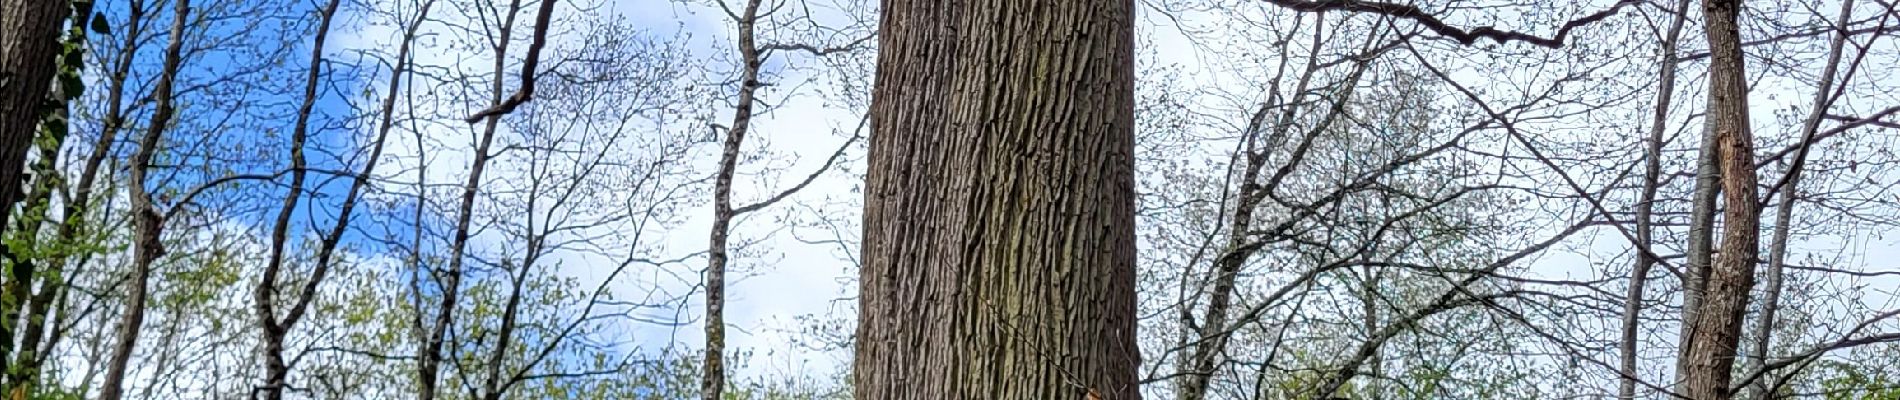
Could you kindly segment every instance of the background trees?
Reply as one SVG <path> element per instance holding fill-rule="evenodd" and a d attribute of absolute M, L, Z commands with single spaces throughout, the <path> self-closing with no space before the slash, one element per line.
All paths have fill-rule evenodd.
<path fill-rule="evenodd" d="M 32 398 L 882 398 L 879 376 L 849 370 L 916 347 L 861 341 L 858 322 L 961 323 L 1011 333 L 1122 323 L 1117 317 L 1055 319 L 1130 302 L 1135 330 L 1005 349 L 991 356 L 1029 359 L 1065 345 L 1140 362 L 1098 364 L 1128 384 L 1032 387 L 1107 398 L 1883 398 L 1896 378 L 1894 2 L 1432 2 L 1153 0 L 1127 5 L 1038 1 L 903 3 L 904 7 L 848 0 L 545 2 L 534 0 L 8 2 L 0 42 L 54 44 L 52 54 L 2 52 L 17 205 L 8 210 L 1 277 L 7 392 Z M 965 265 L 889 244 L 958 240 L 985 258 L 1046 253 L 985 245 L 1005 232 L 1109 235 L 1048 239 L 1128 266 L 1007 293 L 1093 293 L 1105 301 L 1001 304 L 1007 324 L 920 317 L 887 305 L 891 260 Z M 931 132 L 994 132 L 992 152 L 915 161 L 911 170 L 958 184 L 895 183 L 901 141 Z M 926 203 L 964 198 L 1034 219 L 900 235 L 948 208 L 892 207 L 880 195 Z M 1058 149 L 1129 149 L 1131 199 L 1108 180 L 1039 181 L 1068 166 L 1110 178 L 1114 163 L 1063 163 Z M 964 10 L 994 19 L 915 19 L 903 16 Z M 928 40 L 1081 25 L 1088 30 Z M 1118 202 L 1132 202 L 1133 234 L 1122 236 Z M 1093 217 L 1117 223 L 1074 230 L 1054 223 Z M 965 64 L 895 62 L 936 55 Z"/>

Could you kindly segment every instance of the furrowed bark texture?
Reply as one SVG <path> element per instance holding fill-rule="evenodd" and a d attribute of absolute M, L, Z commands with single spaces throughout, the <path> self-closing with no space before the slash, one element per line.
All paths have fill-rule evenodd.
<path fill-rule="evenodd" d="M 864 220 L 861 312 L 854 374 L 857 399 L 1138 399 L 1134 285 L 1132 0 L 884 0 Z"/>
<path fill-rule="evenodd" d="M 1748 119 L 1746 75 L 1737 22 L 1740 0 L 1705 0 L 1706 36 L 1712 53 L 1709 77 L 1709 123 L 1717 138 L 1718 162 L 1721 171 L 1725 218 L 1719 252 L 1713 262 L 1694 318 L 1688 321 L 1691 325 L 1683 357 L 1683 394 L 1691 399 L 1706 400 L 1730 399 L 1734 397 L 1730 384 L 1744 316 L 1754 278 L 1754 263 L 1757 257 L 1759 239 L 1756 176 Z"/>
<path fill-rule="evenodd" d="M 0 0 L 0 30 L 0 226 L 7 226 L 12 206 L 21 199 L 26 156 L 31 148 L 45 110 L 43 106 L 46 101 L 58 63 L 55 58 L 61 48 L 62 23 L 69 12 L 68 1 L 36 0 Z"/>

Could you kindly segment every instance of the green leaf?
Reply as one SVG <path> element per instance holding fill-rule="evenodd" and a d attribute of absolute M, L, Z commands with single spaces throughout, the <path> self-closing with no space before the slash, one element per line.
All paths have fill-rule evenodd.
<path fill-rule="evenodd" d="M 100 34 L 110 34 L 110 27 L 108 21 L 103 13 L 95 13 L 90 24 L 91 31 Z"/>
<path fill-rule="evenodd" d="M 76 97 L 82 93 L 84 89 L 84 81 L 80 76 L 67 74 L 61 74 L 58 78 L 58 82 L 61 86 L 62 93 L 69 98 Z"/>

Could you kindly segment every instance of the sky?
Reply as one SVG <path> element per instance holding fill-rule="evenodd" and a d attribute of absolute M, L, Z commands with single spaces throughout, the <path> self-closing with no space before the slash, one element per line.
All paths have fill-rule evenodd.
<path fill-rule="evenodd" d="M 807 351 L 792 339 L 801 325 L 798 316 L 849 317 L 853 310 L 844 306 L 851 265 L 834 244 L 807 244 L 797 239 L 817 240 L 832 235 L 827 231 L 808 228 L 777 230 L 780 218 L 812 219 L 819 213 L 836 213 L 855 183 L 837 166 L 787 201 L 735 221 L 735 243 L 758 241 L 750 251 L 738 252 L 729 279 L 727 313 L 729 346 L 735 351 L 754 354 L 737 374 L 758 376 L 835 370 L 843 365 L 842 355 Z M 764 68 L 781 83 L 763 90 L 766 101 L 785 103 L 758 117 L 746 151 L 768 150 L 776 156 L 743 165 L 735 184 L 734 204 L 741 206 L 764 199 L 788 187 L 820 167 L 826 156 L 845 144 L 859 120 L 860 110 L 832 106 L 821 100 L 819 90 L 799 90 L 796 101 L 786 101 L 777 88 L 789 83 L 820 80 L 806 71 L 786 70 L 786 63 L 816 64 L 810 55 L 782 53 Z M 659 41 L 678 40 L 698 65 L 713 75 L 731 70 L 731 27 L 719 12 L 704 5 L 657 1 L 611 2 L 597 13 L 628 24 Z M 704 339 L 699 317 L 701 292 L 694 292 L 691 304 L 678 312 L 691 324 L 678 327 L 632 325 L 630 334 L 641 348 L 654 349 L 676 344 L 697 348 Z M 683 213 L 688 216 L 680 225 L 664 232 L 659 256 L 686 254 L 705 249 L 712 210 L 705 199 L 695 199 Z M 657 284 L 667 293 L 680 296 L 694 289 L 705 258 L 700 257 L 664 268 L 670 271 L 631 271 L 621 278 L 633 286 Z M 339 37 L 329 53 L 342 56 L 364 49 L 393 49 L 398 29 L 388 24 L 357 24 Z M 464 175 L 470 148 L 464 144 L 429 150 L 430 182 L 460 182 Z M 615 262 L 601 257 L 562 252 L 552 262 L 563 263 L 562 273 L 590 283 L 602 278 Z M 472 57 L 485 66 L 493 59 L 441 51 L 417 51 L 417 65 L 469 64 Z M 715 143 L 703 143 L 689 154 L 696 171 L 709 171 L 719 152 Z M 432 141 L 469 140 L 468 129 L 432 128 L 428 131 Z M 414 139 L 397 137 L 385 152 L 393 155 L 418 154 Z M 402 159 L 389 168 L 399 181 L 414 181 L 414 160 Z M 730 117 L 730 100 L 723 100 L 711 117 L 724 126 Z M 480 249 L 504 238 L 478 235 L 470 247 Z M 557 36 L 550 48 L 576 44 L 577 35 Z M 849 159 L 861 158 L 862 140 L 854 142 Z M 731 86 L 698 88 L 729 96 Z M 563 18 L 575 17 L 573 8 L 563 8 Z M 643 287 L 622 287 L 636 296 Z M 387 85 L 378 78 L 373 87 Z"/>
<path fill-rule="evenodd" d="M 789 201 L 741 220 L 734 230 L 740 238 L 761 240 L 735 264 L 745 272 L 728 285 L 729 344 L 734 350 L 755 352 L 757 357 L 738 372 L 745 377 L 842 369 L 848 353 L 815 351 L 798 346 L 799 315 L 851 320 L 855 311 L 848 305 L 853 289 L 851 257 L 836 245 L 806 241 L 828 239 L 831 232 L 808 228 L 777 230 L 782 217 L 810 222 L 824 216 L 842 222 L 845 236 L 855 236 L 856 173 L 862 170 L 863 143 L 852 143 L 842 168 L 827 173 Z M 840 80 L 825 74 L 820 61 L 804 54 L 780 54 L 766 67 L 782 84 L 764 90 L 767 101 L 780 106 L 759 117 L 747 151 L 769 150 L 776 157 L 742 166 L 734 197 L 737 204 L 749 204 L 784 189 L 815 169 L 850 136 L 864 110 L 823 88 Z M 1143 46 L 1153 52 L 1142 54 L 1144 68 L 1180 70 L 1178 85 L 1214 87 L 1245 85 L 1250 79 L 1234 75 L 1228 66 L 1255 64 L 1263 56 L 1209 51 L 1195 41 L 1207 38 L 1190 30 L 1226 22 L 1206 15 L 1181 21 L 1161 15 L 1152 4 L 1143 1 L 1138 26 Z M 734 28 L 717 8 L 699 2 L 651 1 L 614 1 L 596 12 L 635 26 L 654 38 L 682 38 L 685 50 L 712 74 L 730 72 Z M 1589 278 L 1611 270 L 1604 266 L 1627 248 L 1620 238 L 1599 232 L 1536 259 L 1524 272 L 1530 276 L 1571 279 Z M 1857 230 L 1854 241 L 1822 236 L 1798 243 L 1800 247 L 1825 252 L 1841 248 L 1858 255 L 1843 261 L 1875 269 L 1900 267 L 1900 245 L 1892 238 L 1869 237 Z M 1773 110 L 1803 107 L 1808 101 L 1802 84 L 1771 79 L 1756 83 L 1757 127 L 1777 126 Z M 673 255 L 704 249 L 711 209 L 701 200 L 682 212 L 690 217 L 666 233 L 662 248 Z M 1451 72 L 1454 79 L 1508 94 L 1513 83 L 1533 81 L 1554 72 L 1525 68 L 1490 75 L 1487 69 L 1466 65 Z M 363 49 L 388 48 L 394 37 L 394 26 L 358 24 L 341 33 L 329 54 L 341 56 Z M 702 339 L 697 318 L 689 325 L 677 327 L 644 326 L 632 328 L 637 341 L 650 348 L 674 343 L 695 348 Z M 695 282 L 666 276 L 694 277 L 705 262 L 697 257 L 666 272 L 648 271 L 634 275 L 648 276 L 674 294 L 687 293 Z M 431 182 L 457 181 L 468 158 L 466 152 L 431 151 Z M 1891 288 L 1900 286 L 1900 279 L 1880 278 L 1849 282 L 1871 287 L 1861 301 L 1877 310 L 1897 307 Z M 605 260 L 569 255 L 565 272 L 584 279 L 602 276 Z M 418 52 L 418 62 L 425 65 L 481 62 L 481 57 L 442 51 Z M 710 161 L 717 157 L 716 146 L 701 145 L 691 154 L 698 171 L 710 171 Z M 444 141 L 467 137 L 466 129 L 431 128 L 430 135 Z M 406 139 L 393 141 L 389 154 L 416 154 L 416 142 Z M 1688 68 L 1682 78 L 1686 86 L 1699 86 L 1699 69 Z M 712 115 L 722 125 L 729 116 L 729 100 L 724 100 Z M 1210 114 L 1234 113 L 1213 101 L 1203 101 Z M 1455 23 L 1474 23 L 1494 15 L 1474 15 L 1451 19 Z M 701 87 L 725 97 L 732 93 L 732 85 Z M 495 237 L 477 236 L 475 247 L 494 245 Z M 696 299 L 680 315 L 692 316 L 701 310 Z M 1629 115 L 1586 114 L 1583 118 L 1618 119 Z M 1637 61 L 1622 67 L 1636 71 L 1654 67 Z M 1631 132 L 1584 132 L 1577 135 L 1623 135 Z M 1685 95 L 1679 102 L 1701 102 L 1701 95 Z M 1255 11 L 1267 6 L 1253 3 L 1239 8 Z M 1697 40 L 1692 32 L 1684 40 Z"/>

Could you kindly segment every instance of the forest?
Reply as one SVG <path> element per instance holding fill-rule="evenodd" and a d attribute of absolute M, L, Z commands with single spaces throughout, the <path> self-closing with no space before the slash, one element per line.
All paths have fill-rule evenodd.
<path fill-rule="evenodd" d="M 1110 400 L 1508 399 L 1900 400 L 1900 237 L 1900 42 L 1898 0 L 0 0 L 0 397 L 6 400 L 1049 399 Z"/>

